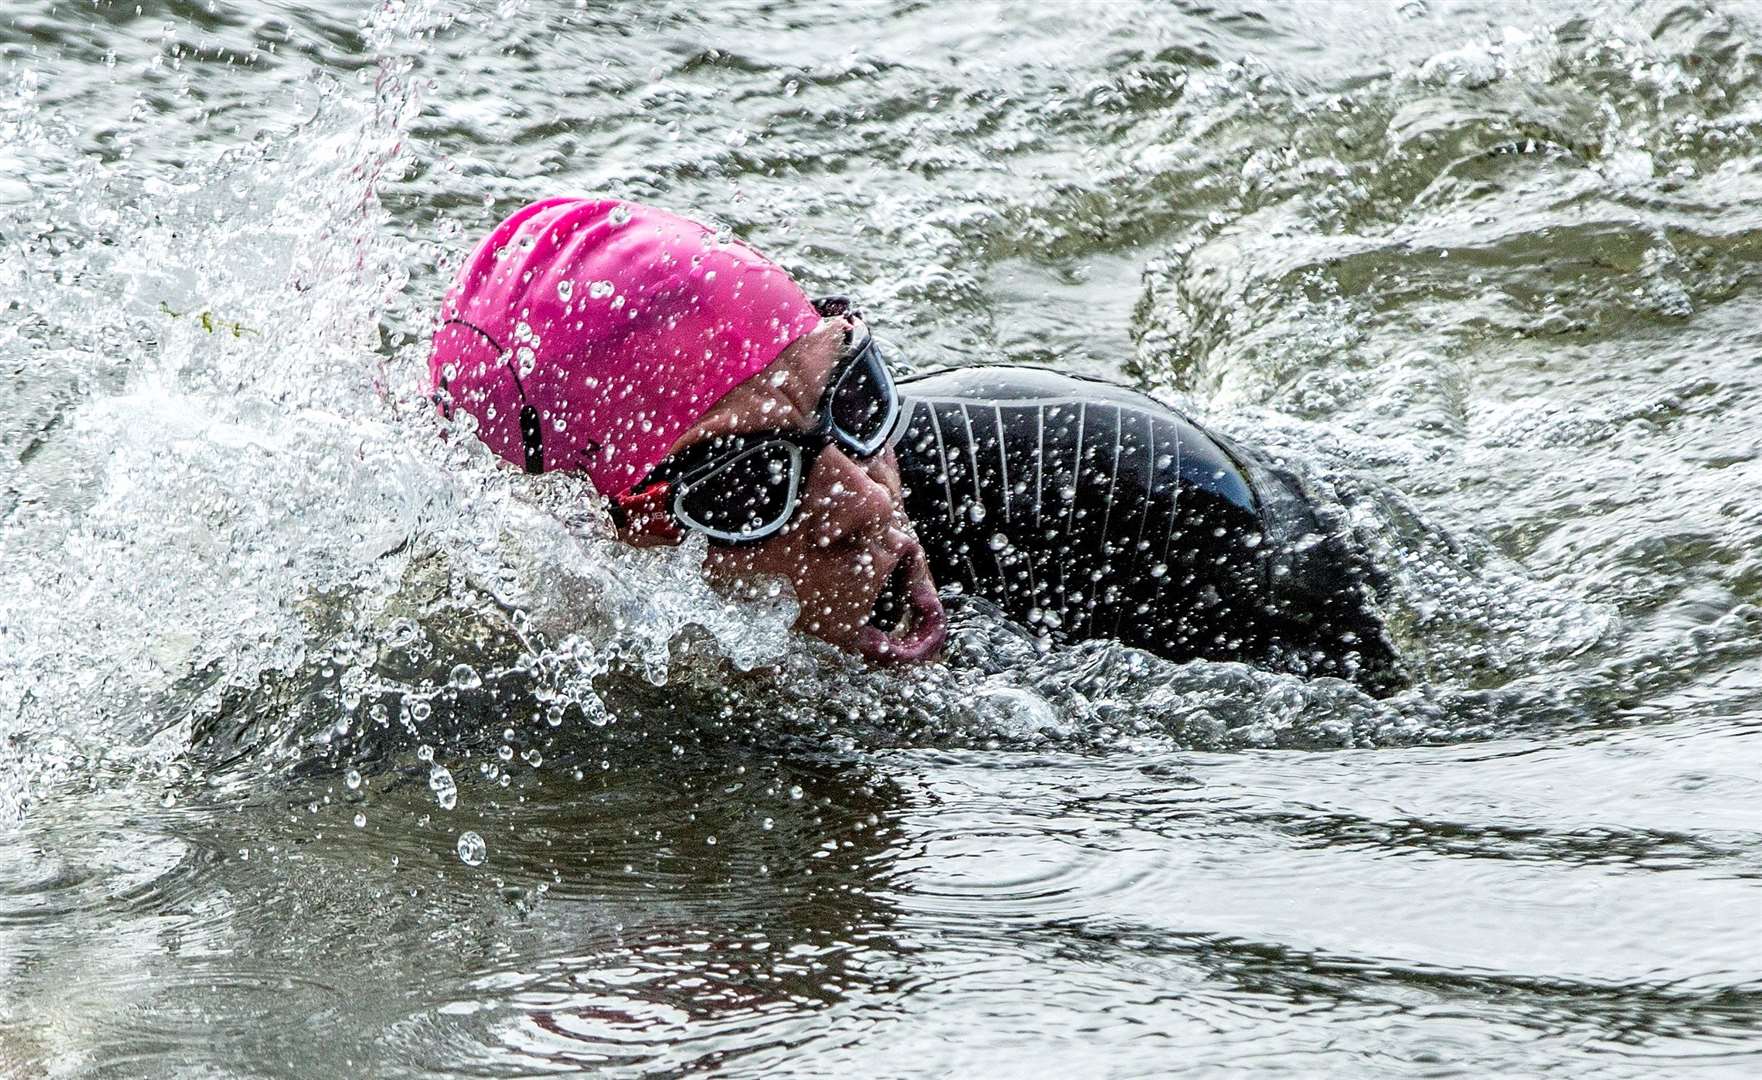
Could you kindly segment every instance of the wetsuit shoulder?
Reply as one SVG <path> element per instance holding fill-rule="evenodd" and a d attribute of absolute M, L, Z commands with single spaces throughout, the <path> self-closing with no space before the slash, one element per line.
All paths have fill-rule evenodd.
<path fill-rule="evenodd" d="M 907 505 L 939 584 L 992 601 L 1012 617 L 1056 638 L 1111 637 L 1174 659 L 1233 659 L 1272 663 L 1308 673 L 1353 674 L 1366 667 L 1367 636 L 1382 642 L 1380 627 L 1368 625 L 1356 576 L 1316 535 L 1323 527 L 1293 476 L 1253 452 L 1212 435 L 1176 410 L 1128 387 L 1048 370 L 1010 366 L 955 369 L 900 381 L 906 411 L 895 443 Z"/>
<path fill-rule="evenodd" d="M 924 416 L 911 419 L 928 420 L 938 408 L 989 407 L 1008 412 L 1010 435 L 1023 435 L 1032 420 L 1040 431 L 1045 421 L 1091 414 L 1106 427 L 1108 413 L 1125 418 L 1127 431 L 1143 430 L 1139 418 L 1150 420 L 1150 426 L 1169 427 L 1173 446 L 1180 451 L 1177 463 L 1185 482 L 1248 510 L 1255 506 L 1255 494 L 1237 464 L 1212 436 L 1176 410 L 1139 391 L 1098 379 L 1029 366 L 979 366 L 930 373 L 900 381 L 899 388 L 909 405 L 919 402 L 927 408 Z"/>

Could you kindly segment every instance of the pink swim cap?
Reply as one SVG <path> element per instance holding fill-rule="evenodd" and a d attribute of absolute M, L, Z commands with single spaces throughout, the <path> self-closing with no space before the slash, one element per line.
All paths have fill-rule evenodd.
<path fill-rule="evenodd" d="M 430 383 L 445 414 L 461 407 L 479 420 L 478 435 L 497 454 L 530 470 L 583 470 L 604 496 L 624 495 L 662 460 L 673 443 L 729 391 L 769 365 L 784 348 L 817 325 L 819 317 L 806 295 L 783 270 L 742 243 L 722 240 L 700 223 L 629 201 L 553 198 L 524 207 L 500 224 L 473 252 L 445 297 L 430 360 Z"/>

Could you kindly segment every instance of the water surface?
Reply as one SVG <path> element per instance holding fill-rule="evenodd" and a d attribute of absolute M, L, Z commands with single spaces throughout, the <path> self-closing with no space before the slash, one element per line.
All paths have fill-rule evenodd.
<path fill-rule="evenodd" d="M 1762 396 L 1762 15 L 1743 3 L 1082 4 L 337 2 L 240 6 L 96 0 L 0 13 L 0 1021 L 0 1074 L 36 1077 L 1024 1075 L 1752 1075 L 1762 1064 L 1762 608 Z M 746 605 L 714 595 L 693 570 L 700 553 L 620 551 L 579 480 L 516 475 L 437 421 L 421 390 L 429 314 L 471 240 L 524 201 L 561 192 L 610 192 L 696 212 L 774 254 L 813 290 L 851 292 L 914 367 L 1027 362 L 1126 380 L 1305 467 L 1392 575 L 1387 612 L 1417 683 L 1391 701 L 1226 664 L 1173 665 L 1100 642 L 1039 652 L 981 611 L 962 612 L 947 668 L 871 673 L 788 634 L 789 597 Z"/>

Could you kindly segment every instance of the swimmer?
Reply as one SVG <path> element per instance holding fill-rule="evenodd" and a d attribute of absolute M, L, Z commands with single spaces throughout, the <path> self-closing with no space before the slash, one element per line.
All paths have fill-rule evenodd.
<path fill-rule="evenodd" d="M 783 270 L 749 247 L 681 216 L 628 201 L 551 198 L 516 211 L 475 249 L 445 297 L 429 365 L 435 400 L 446 416 L 469 413 L 484 444 L 529 472 L 582 472 L 605 499 L 625 542 L 670 545 L 703 534 L 711 577 L 727 582 L 788 579 L 800 608 L 797 629 L 878 662 L 927 661 L 939 655 L 948 628 L 942 595 L 979 597 L 1049 642 L 1108 637 L 1173 660 L 1238 660 L 1307 676 L 1337 676 L 1382 694 L 1400 685 L 1399 662 L 1371 605 L 1375 572 L 1292 472 L 1252 449 L 1210 432 L 1150 397 L 1109 383 L 1020 366 L 973 367 L 896 380 L 885 351 L 848 298 L 810 299 Z"/>

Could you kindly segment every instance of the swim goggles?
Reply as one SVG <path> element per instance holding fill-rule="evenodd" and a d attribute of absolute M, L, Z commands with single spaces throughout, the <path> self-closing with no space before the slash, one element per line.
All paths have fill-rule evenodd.
<path fill-rule="evenodd" d="M 814 426 L 722 435 L 699 441 L 664 460 L 631 492 L 613 499 L 615 516 L 643 534 L 677 542 L 682 528 L 697 532 L 722 545 L 759 543 L 783 531 L 799 508 L 801 485 L 825 448 L 835 444 L 855 460 L 867 459 L 882 450 L 897 421 L 902 406 L 883 351 L 846 297 L 832 296 L 812 302 L 822 317 L 850 316 L 844 349 L 817 407 Z"/>

